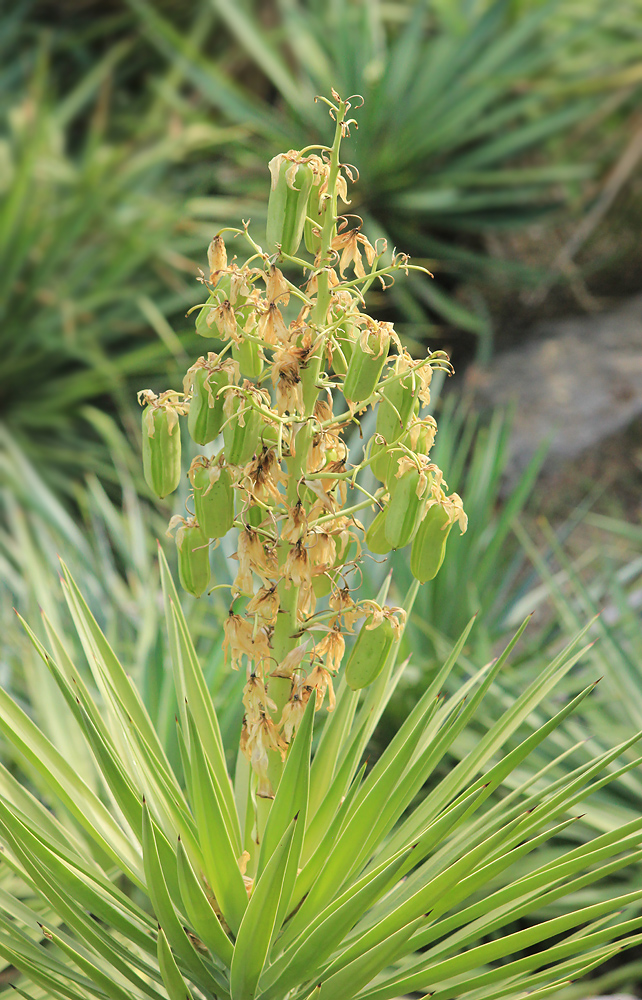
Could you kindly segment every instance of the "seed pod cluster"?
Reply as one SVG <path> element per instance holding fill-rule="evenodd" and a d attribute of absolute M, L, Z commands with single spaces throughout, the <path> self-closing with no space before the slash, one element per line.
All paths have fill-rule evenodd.
<path fill-rule="evenodd" d="M 347 183 L 355 174 L 339 161 L 340 122 L 333 147 L 310 154 L 291 150 L 272 159 L 266 240 L 263 247 L 244 229 L 235 232 L 234 247 L 249 246 L 246 263 L 229 259 L 230 241 L 216 235 L 208 250 L 209 275 L 200 274 L 205 293 L 196 317 L 197 333 L 213 341 L 213 349 L 189 367 L 181 393 L 142 393 L 145 473 L 151 488 L 162 498 L 178 487 L 181 471 L 179 418 L 186 414 L 187 434 L 203 450 L 189 465 L 188 517 L 174 516 L 180 581 L 191 595 L 203 596 L 211 585 L 209 550 L 232 531 L 236 540 L 230 611 L 224 625 L 224 651 L 233 668 L 244 665 L 247 673 L 241 746 L 256 776 L 256 795 L 270 798 L 275 776 L 311 697 L 331 710 L 334 704 L 333 679 L 342 664 L 348 640 L 345 680 L 356 691 L 374 682 L 389 661 L 405 623 L 405 611 L 357 595 L 364 547 L 377 556 L 411 544 L 410 570 L 421 583 L 433 578 L 442 563 L 448 534 L 456 520 L 464 531 L 467 521 L 458 495 L 448 495 L 442 473 L 429 458 L 437 424 L 426 412 L 432 370 L 450 368 L 442 351 L 415 360 L 403 347 L 392 324 L 368 316 L 359 287 L 413 266 L 404 255 L 387 258 L 384 242 L 372 246 L 358 224 L 352 228 L 338 214 L 338 201 L 348 204 Z M 375 432 L 353 464 L 349 461 L 348 438 L 369 408 L 377 408 Z M 361 474 L 369 468 L 378 480 L 374 495 L 363 486 Z M 296 276 L 296 260 L 307 255 Z"/>

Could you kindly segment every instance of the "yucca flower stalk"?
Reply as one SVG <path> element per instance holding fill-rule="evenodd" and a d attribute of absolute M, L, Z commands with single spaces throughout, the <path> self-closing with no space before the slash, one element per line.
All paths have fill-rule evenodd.
<path fill-rule="evenodd" d="M 228 262 L 228 248 L 219 233 L 208 249 L 209 275 L 200 274 L 209 295 L 197 314 L 197 332 L 224 341 L 222 350 L 199 358 L 185 376 L 184 393 L 142 391 L 145 474 L 150 487 L 162 498 L 176 489 L 181 478 L 179 417 L 188 414 L 189 433 L 199 446 L 218 440 L 221 446 L 212 456 L 197 456 L 189 470 L 194 512 L 173 516 L 182 586 L 197 597 L 205 593 L 210 583 L 208 544 L 235 530 L 238 565 L 223 645 L 233 668 L 247 667 L 241 749 L 252 770 L 248 778 L 248 872 L 256 872 L 263 832 L 291 743 L 310 699 L 332 711 L 335 705 L 334 680 L 341 668 L 347 641 L 358 621 L 364 623 L 345 666 L 346 681 L 355 690 L 373 683 L 400 637 L 416 591 L 413 587 L 404 607 L 390 607 L 360 593 L 358 569 L 365 543 L 379 555 L 412 543 L 411 568 L 418 582 L 433 578 L 441 564 L 449 531 L 456 521 L 464 531 L 467 523 L 460 497 L 447 494 L 443 473 L 428 457 L 437 430 L 433 417 L 426 414 L 433 368 L 449 371 L 448 357 L 440 351 L 416 361 L 405 351 L 391 323 L 373 319 L 364 309 L 364 292 L 376 280 L 385 288 L 395 273 L 415 267 L 399 252 L 384 264 L 385 242 L 373 248 L 352 217 L 339 215 L 338 203 L 349 204 L 348 186 L 355 170 L 340 161 L 340 143 L 357 121 L 348 117 L 351 105 L 334 92 L 328 106 L 336 125 L 333 147 L 316 146 L 275 156 L 270 163 L 271 184 L 265 245 L 256 244 L 247 225 L 234 233 L 250 250 L 245 263 Z M 364 444 L 360 462 L 349 466 L 346 436 L 378 404 L 376 431 Z M 370 467 L 382 484 L 373 495 L 362 486 L 360 473 Z M 357 516 L 364 510 L 377 514 L 368 533 Z M 300 285 L 285 276 L 298 270 L 303 280 Z"/>
<path fill-rule="evenodd" d="M 390 328 L 367 317 L 361 296 L 368 282 L 410 266 L 405 258 L 384 266 L 376 249 L 337 225 L 341 136 L 347 125 L 348 103 L 332 95 L 338 135 L 331 150 L 290 152 L 272 166 L 280 214 L 273 219 L 274 247 L 254 250 L 242 267 L 228 261 L 220 238 L 211 246 L 208 297 L 196 321 L 205 331 L 218 324 L 226 346 L 196 363 L 186 377 L 185 392 L 145 393 L 146 473 L 159 493 L 168 494 L 176 479 L 180 417 L 202 446 L 222 435 L 222 449 L 193 461 L 190 471 L 195 513 L 180 521 L 177 537 L 182 582 L 195 595 L 209 587 L 209 540 L 236 530 L 238 567 L 224 639 L 231 664 L 247 669 L 240 750 L 231 782 L 217 714 L 162 549 L 159 555 L 181 767 L 173 767 L 136 687 L 104 636 L 64 564 L 62 586 L 90 671 L 80 665 L 45 615 L 48 650 L 25 622 L 25 628 L 65 698 L 68 722 L 88 749 L 82 770 L 48 739 L 10 695 L 0 689 L 0 728 L 39 796 L 0 765 L 0 953 L 21 996 L 109 1000 L 388 1000 L 410 991 L 445 999 L 545 996 L 642 939 L 642 890 L 637 886 L 588 904 L 579 892 L 641 860 L 642 818 L 563 852 L 537 853 L 548 841 L 562 838 L 583 799 L 641 762 L 624 756 L 640 734 L 553 779 L 550 762 L 534 773 L 521 765 L 582 704 L 593 684 L 563 704 L 551 719 L 538 720 L 538 707 L 585 653 L 584 630 L 541 671 L 454 766 L 440 773 L 441 765 L 510 655 L 526 623 L 494 662 L 466 671 L 449 696 L 441 694 L 466 647 L 471 621 L 381 756 L 369 769 L 362 756 L 406 665 L 396 666 L 400 633 L 420 581 L 438 572 L 449 525 L 465 522 L 460 500 L 446 495 L 441 473 L 426 457 L 436 427 L 414 412 L 416 395 L 426 397 L 429 367 L 444 357 L 413 361 L 400 349 Z M 411 565 L 417 578 L 400 608 L 387 606 L 388 579 L 378 594 L 360 597 L 350 583 L 364 544 L 356 513 L 379 509 L 365 537 L 380 548 L 412 544 Z M 343 431 L 377 400 L 381 408 L 362 462 L 348 469 Z M 376 462 L 382 486 L 373 494 L 349 500 L 361 469 Z M 303 303 L 299 315 L 287 323 L 277 302 L 289 295 Z M 296 235 L 307 226 L 313 260 L 297 258 Z M 297 259 L 308 272 L 303 291 L 284 274 Z M 332 709 L 313 744 L 315 721 L 323 704 Z M 362 624 L 343 667 L 344 643 L 358 621 Z M 352 255 L 355 278 L 342 274 L 342 254 Z M 555 917 L 532 922 L 531 916 L 554 904 Z M 344 355 L 344 372 L 337 371 L 334 352 Z M 342 390 L 346 409 L 332 413 Z"/>

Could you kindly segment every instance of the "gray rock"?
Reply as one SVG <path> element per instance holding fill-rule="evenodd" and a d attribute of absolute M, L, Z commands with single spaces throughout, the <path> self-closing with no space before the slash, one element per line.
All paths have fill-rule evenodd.
<path fill-rule="evenodd" d="M 544 323 L 537 327 L 526 345 L 498 354 L 486 369 L 474 367 L 467 372 L 467 384 L 479 406 L 515 404 L 515 416 L 510 451 L 510 470 L 515 474 L 525 466 L 540 443 L 550 435 L 552 439 L 548 465 L 575 457 L 585 450 L 596 446 L 603 439 L 625 428 L 642 413 L 642 294 L 628 300 L 615 311 Z"/>

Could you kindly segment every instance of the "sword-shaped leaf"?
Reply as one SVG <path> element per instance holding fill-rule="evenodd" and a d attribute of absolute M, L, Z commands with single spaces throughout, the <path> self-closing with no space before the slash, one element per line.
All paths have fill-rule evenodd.
<path fill-rule="evenodd" d="M 299 817 L 298 825 L 304 832 L 306 824 L 310 778 L 310 758 L 315 710 L 315 699 L 311 697 L 308 701 L 303 717 L 289 750 L 285 766 L 270 811 L 260 847 L 257 875 L 258 879 L 295 815 Z"/>
<path fill-rule="evenodd" d="M 225 821 L 223 800 L 200 742 L 197 728 L 189 710 L 187 714 L 193 798 L 192 804 L 198 832 L 199 842 L 203 857 L 204 873 L 225 919 L 233 932 L 237 933 L 247 905 L 247 895 L 234 845 Z"/>
<path fill-rule="evenodd" d="M 140 885 L 142 873 L 140 858 L 133 849 L 126 835 L 101 801 L 79 776 L 71 764 L 65 760 L 34 723 L 0 687 L 0 728 L 8 738 L 64 804 L 69 811 L 96 843 Z"/>
<path fill-rule="evenodd" d="M 192 994 L 177 965 L 172 953 L 166 937 L 160 924 L 158 928 L 157 950 L 159 966 L 162 978 L 170 1000 L 192 1000 Z"/>
<path fill-rule="evenodd" d="M 230 971 L 231 1000 L 251 1000 L 255 996 L 260 976 L 266 963 L 274 936 L 278 929 L 276 922 L 281 902 L 281 896 L 288 879 L 291 850 L 298 818 L 294 817 L 266 865 L 261 876 L 256 883 L 239 929 Z"/>
<path fill-rule="evenodd" d="M 153 820 L 150 815 L 147 805 L 143 802 L 143 851 L 147 889 L 157 918 L 166 935 L 171 947 L 194 977 L 196 982 L 207 988 L 216 990 L 218 984 L 214 970 L 207 967 L 187 935 L 174 907 L 168 890 L 167 883 L 158 852 Z"/>
<path fill-rule="evenodd" d="M 184 733 L 188 732 L 185 705 L 189 704 L 199 735 L 204 754 L 208 759 L 222 799 L 226 821 L 236 851 L 240 855 L 242 848 L 241 833 L 232 790 L 228 776 L 222 739 L 214 705 L 202 671 L 164 554 L 159 545 L 159 559 L 167 625 L 177 698 Z"/>
<path fill-rule="evenodd" d="M 193 869 L 188 856 L 179 837 L 177 849 L 178 880 L 185 911 L 195 932 L 204 943 L 225 965 L 230 966 L 233 952 L 232 943 L 223 929 L 203 886 Z"/>

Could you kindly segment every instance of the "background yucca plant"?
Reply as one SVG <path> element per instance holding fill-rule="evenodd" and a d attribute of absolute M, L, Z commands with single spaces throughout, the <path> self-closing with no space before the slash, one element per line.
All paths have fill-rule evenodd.
<path fill-rule="evenodd" d="M 474 5 L 409 3 L 329 3 L 306 0 L 277 4 L 213 2 L 214 20 L 188 38 L 151 0 L 127 0 L 140 21 L 144 39 L 182 73 L 200 99 L 205 114 L 209 107 L 229 122 L 247 124 L 266 158 L 285 145 L 300 148 L 328 129 L 311 100 L 315 93 L 327 92 L 333 81 L 343 93 L 360 93 L 365 99 L 361 133 L 348 143 L 347 158 L 359 168 L 361 181 L 350 210 L 362 216 L 370 239 L 384 236 L 442 274 L 439 286 L 416 275 L 391 295 L 406 323 L 404 334 L 421 340 L 444 325 L 477 335 L 481 358 L 489 358 L 492 324 L 483 288 L 485 282 L 514 282 L 521 287 L 539 282 L 543 272 L 512 259 L 495 259 L 484 252 L 484 235 L 508 228 L 520 228 L 578 199 L 584 182 L 597 168 L 593 152 L 567 139 L 574 126 L 609 117 L 608 101 L 621 111 L 633 104 L 639 83 L 639 61 L 634 51 L 640 28 L 638 9 L 616 26 L 605 3 L 579 7 L 561 3 L 512 5 L 499 0 Z M 238 149 L 234 184 L 251 196 L 261 182 L 252 150 Z M 466 301 L 452 294 L 464 273 L 469 283 Z M 207 211 L 207 198 L 199 199 L 200 211 Z M 221 52 L 220 38 L 230 41 Z"/>
<path fill-rule="evenodd" d="M 304 99 L 334 78 L 366 93 L 369 134 L 363 133 L 354 154 L 364 168 L 359 207 L 371 233 L 387 232 L 419 257 L 439 258 L 441 271 L 457 272 L 439 285 L 416 280 L 392 292 L 405 317 L 404 336 L 419 339 L 443 316 L 450 328 L 474 330 L 488 348 L 490 324 L 481 288 L 464 302 L 448 294 L 463 268 L 469 276 L 481 265 L 479 231 L 528 219 L 546 205 L 577 196 L 588 173 L 581 140 L 552 142 L 541 137 L 588 102 L 602 128 L 604 162 L 617 155 L 621 121 L 608 110 L 612 103 L 624 117 L 636 94 L 638 11 L 635 3 L 616 24 L 609 6 L 562 4 L 535 10 L 529 5 L 481 5 L 472 12 L 451 4 L 425 11 L 422 3 L 277 5 L 263 24 L 254 5 L 196 3 L 178 10 L 171 2 L 104 9 L 83 3 L 65 20 L 48 4 L 25 0 L 1 12 L 2 66 L 0 180 L 2 223 L 4 365 L 0 416 L 40 466 L 48 482 L 67 492 L 72 478 L 91 465 L 105 481 L 114 477 L 100 434 L 80 416 L 86 400 L 117 412 L 131 433 L 131 389 L 142 371 L 165 378 L 191 349 L 184 314 L 193 259 L 213 227 L 233 217 L 261 219 L 262 162 L 283 144 L 296 145 L 325 125 Z M 395 97 L 420 111 L 402 126 L 418 152 L 429 140 L 435 147 L 417 157 L 399 143 L 401 119 L 395 111 Z M 469 52 L 468 71 L 451 88 L 447 76 Z M 425 203 L 404 208 L 397 185 Z M 484 267 L 496 266 L 502 283 L 512 262 L 486 260 Z M 484 87 L 478 88 L 475 73 L 486 72 Z M 518 268 L 519 283 L 534 279 Z M 465 166 L 472 155 L 485 161 Z"/>
<path fill-rule="evenodd" d="M 90 469 L 108 481 L 114 470 L 99 433 L 82 411 L 88 402 L 116 412 L 134 440 L 139 422 L 131 420 L 134 389 L 142 375 L 166 377 L 187 356 L 167 317 L 184 317 L 195 267 L 187 255 L 207 237 L 186 214 L 179 194 L 167 183 L 172 170 L 196 151 L 215 151 L 235 137 L 233 132 L 206 123 L 192 124 L 168 113 L 163 100 L 149 93 L 139 93 L 134 107 L 123 113 L 118 93 L 112 104 L 112 90 L 132 46 L 123 40 L 68 83 L 55 42 L 30 35 L 26 9 L 18 7 L 2 21 L 4 88 L 0 102 L 0 299 L 2 363 L 0 419 L 39 466 L 47 481 L 66 493 L 84 470 Z"/>

